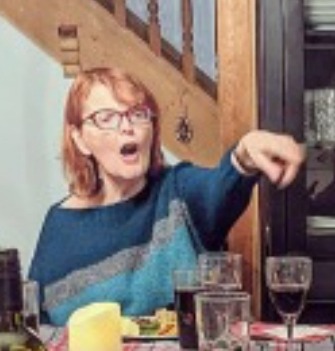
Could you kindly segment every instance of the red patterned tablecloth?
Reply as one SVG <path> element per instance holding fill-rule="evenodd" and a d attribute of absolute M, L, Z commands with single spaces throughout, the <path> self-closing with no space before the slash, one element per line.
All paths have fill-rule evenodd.
<path fill-rule="evenodd" d="M 124 342 L 123 351 L 180 351 L 179 345 L 177 340 L 171 341 L 150 341 L 146 340 L 142 342 L 140 341 L 130 341 Z M 47 345 L 49 351 L 68 351 L 68 342 L 67 333 L 65 329 L 51 329 L 51 327 L 47 327 L 49 328 L 42 331 L 42 337 Z"/>
<path fill-rule="evenodd" d="M 166 341 L 162 341 L 160 342 L 141 343 L 137 342 L 129 343 L 124 344 L 123 351 L 178 351 L 180 350 L 179 345 L 177 341 L 169 341 L 171 342 Z"/>
<path fill-rule="evenodd" d="M 297 335 L 300 335 L 297 341 L 304 346 L 301 350 L 310 351 L 317 344 L 318 351 L 335 351 L 335 326 L 303 326 L 299 325 L 297 328 Z M 251 324 L 250 333 L 252 341 L 251 350 L 262 350 L 266 342 L 266 349 L 277 351 L 284 349 L 283 339 L 280 336 L 283 331 L 283 326 L 276 324 L 272 324 L 258 322 Z M 129 341 L 124 343 L 123 351 L 180 351 L 178 341 L 146 341 Z M 42 338 L 48 346 L 48 351 L 68 351 L 68 341 L 66 329 L 57 329 L 50 327 L 42 328 Z"/>

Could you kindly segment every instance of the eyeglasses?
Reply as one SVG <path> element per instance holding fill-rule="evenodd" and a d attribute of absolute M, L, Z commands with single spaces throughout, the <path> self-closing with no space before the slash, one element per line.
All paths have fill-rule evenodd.
<path fill-rule="evenodd" d="M 114 130 L 119 131 L 123 118 L 126 118 L 132 125 L 139 126 L 144 126 L 150 124 L 154 117 L 154 115 L 150 108 L 147 107 L 147 106 L 139 105 L 122 112 L 108 108 L 109 109 L 102 109 L 95 111 L 83 119 L 81 125 L 82 125 L 89 121 L 93 122 L 96 127 L 103 130 Z"/>

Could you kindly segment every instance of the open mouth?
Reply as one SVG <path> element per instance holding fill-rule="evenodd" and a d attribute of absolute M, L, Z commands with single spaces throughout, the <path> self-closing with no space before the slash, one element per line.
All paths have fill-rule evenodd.
<path fill-rule="evenodd" d="M 138 150 L 138 145 L 135 143 L 129 143 L 125 144 L 121 147 L 120 152 L 122 156 L 131 156 L 137 154 Z"/>

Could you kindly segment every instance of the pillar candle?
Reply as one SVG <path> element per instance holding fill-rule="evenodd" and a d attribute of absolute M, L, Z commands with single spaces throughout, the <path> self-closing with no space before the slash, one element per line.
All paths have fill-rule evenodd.
<path fill-rule="evenodd" d="M 120 305 L 116 303 L 104 302 L 102 303 L 93 303 L 77 310 L 70 316 L 68 324 L 69 342 L 69 351 L 122 351 L 121 319 Z"/>

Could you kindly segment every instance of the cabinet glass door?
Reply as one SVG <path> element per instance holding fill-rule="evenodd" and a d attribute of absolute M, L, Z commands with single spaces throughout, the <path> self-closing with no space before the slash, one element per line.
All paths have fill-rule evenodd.
<path fill-rule="evenodd" d="M 323 0 L 307 0 L 305 4 L 305 37 L 304 112 L 304 134 L 307 147 L 306 182 L 307 204 L 306 227 L 306 245 L 307 253 L 311 255 L 315 263 L 314 279 L 310 297 L 311 313 L 311 319 L 316 318 L 321 322 L 332 322 L 335 309 L 335 285 L 333 277 L 335 270 L 335 2 Z"/>
<path fill-rule="evenodd" d="M 307 161 L 304 168 L 294 183 L 286 191 L 279 191 L 265 180 L 260 188 L 260 199 L 262 234 L 262 267 L 264 267 L 265 258 L 270 255 L 301 254 L 310 256 L 313 260 L 313 280 L 304 311 L 299 321 L 325 323 L 334 322 L 335 306 L 335 125 L 335 0 L 261 0 L 259 4 L 259 20 L 258 51 L 260 86 L 260 127 L 280 132 L 292 134 L 298 141 L 304 142 L 307 148 Z M 272 308 L 265 285 L 263 280 L 262 313 L 264 319 L 274 319 L 278 317 Z"/>
<path fill-rule="evenodd" d="M 305 81 L 304 104 L 304 132 L 308 153 L 306 186 L 308 198 L 307 229 L 307 235 L 321 237 L 335 234 L 335 20 L 334 22 L 334 31 L 318 29 L 318 24 L 312 29 L 306 30 L 305 41 Z M 335 16 L 335 3 L 334 5 L 334 18 Z"/>

